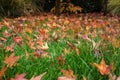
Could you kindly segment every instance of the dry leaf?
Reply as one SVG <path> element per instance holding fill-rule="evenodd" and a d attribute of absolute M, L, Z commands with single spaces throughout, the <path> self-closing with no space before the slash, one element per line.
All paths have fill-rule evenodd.
<path fill-rule="evenodd" d="M 6 52 L 10 51 L 14 51 L 14 44 L 13 42 L 10 46 L 6 46 Z"/>
<path fill-rule="evenodd" d="M 60 69 L 64 76 L 70 78 L 76 79 L 76 75 L 75 77 L 73 70 L 69 69 L 69 70 Z"/>
<path fill-rule="evenodd" d="M 43 73 L 36 77 L 33 76 L 30 80 L 41 80 L 42 78 L 46 73 L 45 71 L 44 73 Z"/>
<path fill-rule="evenodd" d="M 11 80 L 28 80 L 25 78 L 26 74 L 24 73 L 22 74 L 16 74 L 15 78 L 11 78 Z"/>
<path fill-rule="evenodd" d="M 87 78 L 83 76 L 83 79 L 81 80 L 87 80 Z"/>
<path fill-rule="evenodd" d="M 120 80 L 120 76 L 116 79 L 119 80 Z"/>
<path fill-rule="evenodd" d="M 120 40 L 113 39 L 112 42 L 113 47 L 117 48 L 120 47 Z"/>
<path fill-rule="evenodd" d="M 94 63 L 92 64 L 97 67 L 97 68 L 101 74 L 102 75 L 108 75 L 110 72 L 110 66 L 107 66 L 104 60 L 103 58 L 100 64 Z"/>
<path fill-rule="evenodd" d="M 15 65 L 16 62 L 19 58 L 19 56 L 14 56 L 14 53 L 12 53 L 9 57 L 5 57 L 4 63 L 8 65 L 7 66 L 11 67 Z"/>
<path fill-rule="evenodd" d="M 64 48 L 63 51 L 65 54 L 69 54 L 70 52 L 68 49 Z"/>
<path fill-rule="evenodd" d="M 35 50 L 36 49 L 34 45 L 36 44 L 34 42 L 30 40 L 29 43 L 30 48 L 34 49 Z"/>
<path fill-rule="evenodd" d="M 2 80 L 2 78 L 5 73 L 7 69 L 7 67 L 3 67 L 0 71 L 0 80 Z"/>
<path fill-rule="evenodd" d="M 13 39 L 15 43 L 20 44 L 21 44 L 22 39 L 18 36 L 15 36 Z"/>
<path fill-rule="evenodd" d="M 6 29 L 3 34 L 5 38 L 6 36 L 6 38 L 10 37 L 10 34 Z"/>
<path fill-rule="evenodd" d="M 64 76 L 61 76 L 60 78 L 59 76 L 57 80 L 76 80 L 76 79 Z"/>
<path fill-rule="evenodd" d="M 64 55 L 61 54 L 57 59 L 59 62 L 57 63 L 61 65 L 65 64 L 66 61 L 65 60 L 63 57 Z"/>
<path fill-rule="evenodd" d="M 80 55 L 80 52 L 78 48 L 74 49 L 76 50 L 77 55 Z"/>
<path fill-rule="evenodd" d="M 41 49 L 43 50 L 47 50 L 49 48 L 47 43 L 45 42 L 46 43 L 42 44 Z"/>

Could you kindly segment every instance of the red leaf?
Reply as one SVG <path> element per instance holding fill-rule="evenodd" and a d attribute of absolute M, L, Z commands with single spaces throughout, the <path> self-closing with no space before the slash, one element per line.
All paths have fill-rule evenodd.
<path fill-rule="evenodd" d="M 10 37 L 10 33 L 6 30 L 3 34 L 6 38 Z"/>
<path fill-rule="evenodd" d="M 15 43 L 20 44 L 22 40 L 19 36 L 14 37 L 13 39 Z"/>

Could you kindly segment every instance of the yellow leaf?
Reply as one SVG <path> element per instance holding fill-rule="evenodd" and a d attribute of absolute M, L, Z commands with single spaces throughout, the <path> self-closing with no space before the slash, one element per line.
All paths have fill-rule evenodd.
<path fill-rule="evenodd" d="M 112 42 L 113 47 L 117 48 L 120 47 L 120 40 L 113 39 Z"/>
<path fill-rule="evenodd" d="M 42 44 L 41 49 L 43 50 L 47 50 L 49 48 L 47 43 L 45 42 L 46 43 Z"/>

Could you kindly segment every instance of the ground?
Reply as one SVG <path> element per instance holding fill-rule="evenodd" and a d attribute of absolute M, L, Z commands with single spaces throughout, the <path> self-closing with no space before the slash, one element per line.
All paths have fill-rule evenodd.
<path fill-rule="evenodd" d="M 35 75 L 37 79 L 38 80 L 42 78 L 42 80 L 76 80 L 106 80 L 110 79 L 111 80 L 116 80 L 120 75 L 120 67 L 119 69 L 120 63 L 120 22 L 118 17 L 116 16 L 103 16 L 102 14 L 94 13 L 90 13 L 88 14 L 72 15 L 68 16 L 62 15 L 59 17 L 54 16 L 56 15 L 51 14 L 47 14 L 35 16 L 24 17 L 20 17 L 12 19 L 6 18 L 1 19 L 0 24 L 0 79 L 5 80 L 18 80 L 18 78 L 23 79 L 28 79 L 35 80 Z M 115 79 L 112 78 L 117 78 Z"/>

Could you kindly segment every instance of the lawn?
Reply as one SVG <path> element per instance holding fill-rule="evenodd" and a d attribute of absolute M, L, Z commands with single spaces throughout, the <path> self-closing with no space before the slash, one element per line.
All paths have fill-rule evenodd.
<path fill-rule="evenodd" d="M 120 25 L 120 21 L 118 17 L 116 16 L 103 16 L 100 14 L 93 13 L 95 14 L 88 14 L 72 15 L 68 16 L 62 15 L 59 17 L 54 16 L 56 15 L 50 14 L 46 14 L 38 16 L 22 17 L 20 17 L 12 19 L 5 18 L 0 20 L 0 80 L 55 80 L 120 80 Z"/>

